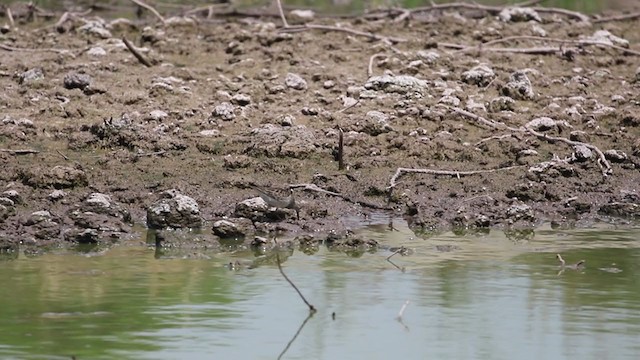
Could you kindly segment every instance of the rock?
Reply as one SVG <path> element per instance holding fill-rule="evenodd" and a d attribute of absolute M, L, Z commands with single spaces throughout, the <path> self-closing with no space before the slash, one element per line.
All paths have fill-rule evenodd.
<path fill-rule="evenodd" d="M 229 169 L 236 169 L 245 168 L 249 167 L 252 163 L 252 159 L 245 155 L 226 155 L 223 159 L 224 164 L 224 168 Z"/>
<path fill-rule="evenodd" d="M 476 85 L 481 87 L 485 87 L 489 85 L 495 78 L 495 74 L 493 70 L 486 65 L 481 64 L 476 66 L 469 70 L 462 73 L 462 81 L 468 84 Z"/>
<path fill-rule="evenodd" d="M 196 20 L 192 17 L 184 16 L 173 16 L 166 19 L 165 26 L 176 28 L 174 27 L 195 27 L 197 24 Z"/>
<path fill-rule="evenodd" d="M 0 221 L 4 221 L 5 220 L 10 216 L 14 215 L 15 213 L 15 209 L 12 207 L 8 207 L 4 205 L 0 204 Z"/>
<path fill-rule="evenodd" d="M 570 128 L 571 126 L 568 122 L 564 121 L 557 121 L 552 119 L 548 117 L 540 117 L 532 120 L 525 124 L 525 127 L 533 130 L 540 131 L 546 131 L 559 128 L 564 127 Z"/>
<path fill-rule="evenodd" d="M 336 84 L 335 81 L 331 80 L 327 80 L 323 82 L 323 88 L 326 89 L 330 89 L 334 87 L 335 87 Z"/>
<path fill-rule="evenodd" d="M 101 57 L 106 55 L 108 53 L 102 47 L 96 46 L 97 47 L 93 47 L 86 52 L 87 55 L 95 57 Z"/>
<path fill-rule="evenodd" d="M 605 215 L 621 217 L 630 218 L 640 218 L 640 204 L 632 203 L 616 202 L 612 202 L 607 204 L 603 205 L 599 208 L 598 213 Z"/>
<path fill-rule="evenodd" d="M 492 99 L 489 104 L 489 111 L 493 113 L 503 111 L 514 111 L 515 107 L 515 102 L 512 98 L 505 96 L 501 96 Z"/>
<path fill-rule="evenodd" d="M 97 229 L 70 229 L 65 232 L 63 236 L 65 240 L 69 242 L 73 242 L 83 244 L 93 244 L 98 243 L 100 239 L 100 235 Z"/>
<path fill-rule="evenodd" d="M 570 132 L 570 140 L 575 141 L 586 143 L 590 141 L 590 138 L 588 133 L 584 131 L 579 130 L 575 130 Z"/>
<path fill-rule="evenodd" d="M 316 140 L 314 132 L 303 125 L 299 125 L 290 127 L 283 127 L 271 124 L 265 124 L 257 128 L 253 129 L 247 139 L 249 143 L 244 152 L 252 156 L 262 156 L 274 157 L 278 156 L 291 157 L 302 159 L 316 152 Z"/>
<path fill-rule="evenodd" d="M 295 117 L 291 115 L 287 114 L 280 116 L 278 119 L 281 126 L 286 127 L 290 127 L 294 125 L 295 121 Z"/>
<path fill-rule="evenodd" d="M 54 201 L 55 201 L 59 200 L 63 198 L 68 194 L 62 190 L 55 190 L 48 194 L 48 196 L 49 200 Z"/>
<path fill-rule="evenodd" d="M 307 82 L 300 76 L 296 74 L 292 73 L 288 73 L 286 76 L 285 80 L 285 84 L 286 86 L 295 90 L 306 90 L 307 88 Z"/>
<path fill-rule="evenodd" d="M 231 103 L 227 102 L 222 102 L 221 104 L 217 105 L 214 109 L 212 113 L 212 117 L 219 118 L 225 121 L 230 121 L 234 119 L 235 118 L 234 107 Z"/>
<path fill-rule="evenodd" d="M 211 129 L 207 130 L 203 130 L 199 132 L 199 135 L 206 137 L 217 137 L 221 136 L 221 134 L 219 130 L 215 129 Z"/>
<path fill-rule="evenodd" d="M 238 218 L 240 219 L 226 220 L 219 220 L 215 222 L 212 227 L 213 233 L 223 239 L 236 238 L 243 238 L 251 235 L 256 232 L 252 222 L 248 219 L 244 218 Z"/>
<path fill-rule="evenodd" d="M 57 220 L 52 215 L 49 211 L 44 210 L 33 212 L 22 224 L 30 228 L 28 233 L 32 233 L 35 238 L 40 239 L 50 239 L 54 238 L 58 236 L 60 232 L 60 227 Z"/>
<path fill-rule="evenodd" d="M 315 16 L 315 12 L 311 10 L 296 9 L 289 12 L 289 19 L 295 23 L 304 23 L 309 22 L 314 20 Z"/>
<path fill-rule="evenodd" d="M 260 197 L 253 198 L 247 199 L 237 203 L 234 212 L 234 216 L 239 217 L 251 219 L 261 219 L 266 211 L 270 208 L 265 201 Z"/>
<path fill-rule="evenodd" d="M 8 191 L 4 191 L 1 195 L 3 197 L 5 197 L 11 200 L 16 204 L 22 204 L 23 202 L 23 200 L 18 191 L 14 190 L 6 190 Z"/>
<path fill-rule="evenodd" d="M 89 87 L 92 80 L 90 76 L 86 74 L 77 73 L 73 72 L 74 73 L 69 73 L 64 76 L 63 84 L 66 89 L 79 89 L 83 90 Z"/>
<path fill-rule="evenodd" d="M 177 228 L 183 228 L 188 227 L 193 228 L 197 228 L 201 226 L 202 222 L 198 205 L 194 199 L 188 196 L 180 194 L 176 189 L 166 190 L 161 194 L 162 198 L 147 208 L 147 227 L 154 229 L 160 229 L 168 227 Z"/>
<path fill-rule="evenodd" d="M 498 15 L 501 21 L 506 22 L 524 22 L 534 20 L 532 21 L 542 22 L 542 20 L 537 12 L 531 8 L 523 7 L 505 7 Z"/>
<path fill-rule="evenodd" d="M 112 37 L 112 36 L 109 30 L 105 28 L 104 21 L 89 20 L 84 22 L 86 23 L 77 30 L 103 39 L 107 39 Z"/>
<path fill-rule="evenodd" d="M 591 36 L 584 39 L 588 41 L 598 42 L 610 45 L 621 46 L 619 47 L 629 48 L 629 41 L 622 38 L 616 36 L 606 30 L 598 30 Z"/>
<path fill-rule="evenodd" d="M 426 63 L 428 64 L 432 64 L 436 62 L 440 57 L 439 53 L 435 51 L 431 51 L 419 50 L 421 51 L 417 51 L 416 55 Z"/>
<path fill-rule="evenodd" d="M 44 79 L 44 74 L 42 69 L 40 68 L 33 68 L 24 72 L 19 75 L 19 83 L 21 84 L 33 82 L 38 81 Z"/>
<path fill-rule="evenodd" d="M 576 145 L 578 146 L 574 146 L 574 152 L 572 155 L 572 161 L 579 162 L 583 162 L 589 160 L 593 155 L 592 151 L 586 146 L 584 145 Z"/>
<path fill-rule="evenodd" d="M 402 94 L 413 93 L 417 93 L 422 94 L 426 89 L 428 85 L 427 81 L 416 78 L 412 76 L 402 75 L 398 76 L 386 75 L 381 76 L 374 76 L 368 79 L 364 87 L 371 90 L 382 91 L 389 93 L 398 93 Z"/>
<path fill-rule="evenodd" d="M 249 95 L 243 94 L 236 94 L 232 96 L 231 101 L 234 104 L 241 106 L 245 106 L 251 103 L 251 98 Z"/>
<path fill-rule="evenodd" d="M 533 90 L 532 85 L 529 79 L 524 71 L 516 71 L 510 75 L 509 82 L 504 85 L 501 90 L 502 94 L 511 98 L 515 100 L 530 100 L 534 98 L 535 94 Z"/>
<path fill-rule="evenodd" d="M 0 205 L 2 205 L 6 207 L 14 207 L 15 205 L 14 201 L 8 198 L 4 197 L 0 197 Z"/>
<path fill-rule="evenodd" d="M 148 117 L 146 118 L 149 120 L 156 121 L 160 121 L 160 122 L 166 119 L 169 115 L 165 112 L 161 110 L 154 110 L 150 112 Z"/>
<path fill-rule="evenodd" d="M 393 131 L 393 128 L 389 125 L 388 120 L 388 116 L 382 112 L 373 110 L 375 111 L 369 111 L 365 116 L 365 121 L 361 124 L 362 126 L 357 130 L 363 132 L 372 136 L 376 136 L 385 133 Z"/>
<path fill-rule="evenodd" d="M 627 161 L 628 157 L 629 156 L 625 153 L 621 151 L 613 149 L 611 149 L 603 152 L 605 156 L 605 158 L 615 163 L 621 163 Z"/>
<path fill-rule="evenodd" d="M 532 211 L 531 207 L 525 204 L 513 204 L 507 209 L 506 214 L 507 218 L 513 221 L 523 220 L 528 221 L 532 221 L 535 219 L 533 209 Z"/>
<path fill-rule="evenodd" d="M 27 185 L 37 188 L 47 188 L 52 187 L 57 189 L 79 187 L 88 185 L 88 180 L 85 172 L 81 170 L 65 166 L 56 166 L 51 169 L 44 171 L 40 171 L 39 169 L 31 170 L 26 170 L 24 174 L 22 174 L 24 181 Z"/>

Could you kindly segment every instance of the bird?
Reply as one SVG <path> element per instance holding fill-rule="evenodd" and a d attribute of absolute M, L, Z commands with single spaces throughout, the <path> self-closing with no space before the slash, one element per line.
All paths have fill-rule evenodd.
<path fill-rule="evenodd" d="M 265 202 L 268 206 L 278 208 L 283 208 L 295 210 L 297 218 L 299 220 L 299 206 L 296 204 L 295 199 L 293 192 L 293 189 L 289 188 L 289 195 L 283 198 L 261 187 L 254 184 L 249 184 L 250 187 L 258 192 L 260 196 Z"/>
<path fill-rule="evenodd" d="M 567 269 L 578 270 L 584 268 L 586 261 L 587 260 L 581 260 L 574 264 L 568 265 L 567 266 L 565 261 L 560 254 L 556 254 L 556 258 L 557 258 L 561 265 L 560 265 L 562 269 L 569 268 Z"/>

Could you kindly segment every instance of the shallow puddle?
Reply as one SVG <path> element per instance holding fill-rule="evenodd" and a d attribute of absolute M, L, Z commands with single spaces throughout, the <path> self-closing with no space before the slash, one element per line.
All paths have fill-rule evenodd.
<path fill-rule="evenodd" d="M 399 219 L 390 232 L 379 221 L 371 225 L 366 235 L 385 245 L 409 247 L 414 253 L 404 257 L 387 249 L 355 257 L 322 249 L 312 256 L 296 250 L 283 264 L 283 269 L 318 311 L 307 322 L 308 309 L 272 263 L 252 269 L 228 270 L 228 262 L 254 260 L 248 255 L 220 253 L 209 259 L 157 259 L 152 248 L 125 245 L 94 256 L 86 254 L 51 254 L 35 258 L 24 257 L 0 262 L 0 271 L 5 278 L 0 299 L 0 357 L 4 359 L 86 359 L 194 359 L 227 358 L 250 359 L 338 359 L 357 358 L 384 359 L 395 357 L 406 359 L 533 358 L 573 359 L 634 358 L 640 351 L 640 295 L 638 288 L 640 281 L 640 230 L 582 230 L 560 231 L 545 229 L 514 235 L 492 230 L 489 234 L 458 236 L 450 233 L 421 238 L 413 235 Z M 569 263 L 586 259 L 585 269 L 560 271 L 554 254 L 561 253 Z M 401 319 L 397 317 L 406 303 Z"/>

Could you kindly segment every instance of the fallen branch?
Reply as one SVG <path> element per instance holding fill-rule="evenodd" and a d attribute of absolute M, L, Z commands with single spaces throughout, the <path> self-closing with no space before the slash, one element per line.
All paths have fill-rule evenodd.
<path fill-rule="evenodd" d="M 70 51 L 65 49 L 47 48 L 37 49 L 39 48 L 20 48 L 9 46 L 4 44 L 0 44 L 0 49 L 2 49 L 8 51 L 14 51 L 35 52 L 53 52 L 61 54 L 71 54 L 71 52 Z"/>
<path fill-rule="evenodd" d="M 4 152 L 8 153 L 12 155 L 19 155 L 32 154 L 36 154 L 40 152 L 38 150 L 28 149 L 20 149 L 16 150 L 10 149 L 0 149 L 0 152 Z"/>
<path fill-rule="evenodd" d="M 516 165 L 507 167 L 492 169 L 486 169 L 466 171 L 437 170 L 435 169 L 411 168 L 397 168 L 396 172 L 392 177 L 390 181 L 390 186 L 386 188 L 390 190 L 396 187 L 398 179 L 403 175 L 409 173 L 419 173 L 424 174 L 443 175 L 454 176 L 458 177 L 478 174 L 485 173 L 490 173 L 509 170 L 516 169 L 524 167 L 524 165 Z"/>
<path fill-rule="evenodd" d="M 147 4 L 140 0 L 130 0 L 137 5 L 146 9 L 153 13 L 163 24 L 163 25 L 167 24 L 165 20 L 156 9 Z"/>
<path fill-rule="evenodd" d="M 122 40 L 127 48 L 136 58 L 139 62 L 147 67 L 151 67 L 153 66 L 128 40 L 127 40 L 123 35 Z"/>
<path fill-rule="evenodd" d="M 315 307 L 307 301 L 303 294 L 301 292 L 293 282 L 287 277 L 282 268 L 280 258 L 276 248 L 276 257 L 278 268 L 280 272 L 287 282 L 293 287 L 304 302 L 309 308 L 310 314 L 311 315 L 317 311 Z M 275 244 L 277 245 L 277 241 L 274 239 Z"/>
<path fill-rule="evenodd" d="M 379 53 L 372 55 L 369 60 L 369 62 L 367 74 L 367 78 L 370 78 L 373 74 L 373 62 L 374 62 L 376 58 L 385 56 L 386 55 L 382 53 Z"/>
<path fill-rule="evenodd" d="M 552 42 L 564 44 L 569 44 L 585 46 L 591 46 L 608 47 L 617 50 L 626 54 L 631 54 L 640 56 L 640 51 L 633 50 L 605 42 L 592 40 L 579 40 L 552 38 L 547 38 L 535 36 L 523 35 L 518 36 L 512 36 L 499 39 L 493 40 L 473 46 L 468 46 L 456 44 L 444 43 L 438 43 L 439 46 L 459 49 L 459 52 L 479 51 L 498 52 L 513 52 L 539 54 L 552 53 L 564 50 L 561 48 L 502 48 L 486 47 L 489 45 L 494 45 L 500 43 L 518 40 L 527 40 L 543 42 Z"/>
<path fill-rule="evenodd" d="M 276 0 L 277 7 L 282 21 L 283 23 L 284 28 L 288 28 L 290 27 L 286 19 L 281 2 L 281 0 Z"/>
<path fill-rule="evenodd" d="M 12 29 L 15 28 L 15 22 L 13 17 L 12 12 L 9 6 L 6 6 L 6 15 L 8 19 L 10 26 Z"/>
<path fill-rule="evenodd" d="M 630 14 L 618 15 L 597 19 L 592 22 L 596 23 L 600 23 L 617 21 L 632 20 L 638 18 L 640 18 L 640 12 L 636 12 Z"/>
<path fill-rule="evenodd" d="M 325 25 L 307 24 L 296 26 L 290 26 L 280 29 L 280 31 L 285 32 L 295 32 L 304 31 L 308 29 L 314 29 L 319 30 L 330 31 L 343 32 L 358 36 L 366 37 L 372 40 L 383 41 L 388 41 L 394 43 L 406 42 L 407 40 L 402 38 L 390 37 L 379 35 L 373 33 L 361 31 L 353 29 L 334 26 Z"/>
<path fill-rule="evenodd" d="M 433 11 L 455 9 L 482 10 L 494 15 L 498 14 L 507 7 L 501 6 L 491 6 L 474 3 L 450 3 L 446 4 L 432 4 L 429 6 L 415 8 L 410 11 L 413 13 L 429 12 Z M 526 7 L 537 12 L 546 13 L 554 13 L 563 15 L 583 21 L 587 22 L 591 19 L 586 15 L 581 13 L 560 8 L 538 7 Z M 517 7 L 523 7 L 522 5 Z"/>
<path fill-rule="evenodd" d="M 572 140 L 562 137 L 558 137 L 544 134 L 527 127 L 516 128 L 508 126 L 506 124 L 486 119 L 483 117 L 459 108 L 453 107 L 446 107 L 450 110 L 473 120 L 474 120 L 483 125 L 491 127 L 495 129 L 504 130 L 508 130 L 517 133 L 528 133 L 548 142 L 553 142 L 558 141 L 573 146 L 584 146 L 595 152 L 599 156 L 598 164 L 602 171 L 603 176 L 608 176 L 613 172 L 610 164 L 601 150 L 594 145 L 587 143 Z"/>

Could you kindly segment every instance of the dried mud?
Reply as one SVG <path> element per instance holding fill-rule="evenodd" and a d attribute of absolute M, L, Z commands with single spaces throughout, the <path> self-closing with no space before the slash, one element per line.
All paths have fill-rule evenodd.
<path fill-rule="evenodd" d="M 585 23 L 556 14 L 543 14 L 542 21 L 505 22 L 492 15 L 451 11 L 431 13 L 396 22 L 389 18 L 314 19 L 315 24 L 337 25 L 408 41 L 393 44 L 343 32 L 311 30 L 288 33 L 279 31 L 272 18 L 229 18 L 214 22 L 184 20 L 166 25 L 107 21 L 106 33 L 82 29 L 86 22 L 75 19 L 57 32 L 52 23 L 26 23 L 0 37 L 3 45 L 34 51 L 0 51 L 0 165 L 0 242 L 5 249 L 21 244 L 44 248 L 80 243 L 114 243 L 128 238 L 134 224 L 147 224 L 148 210 L 171 190 L 195 200 L 198 211 L 185 222 L 202 227 L 201 232 L 173 241 L 180 246 L 225 247 L 212 232 L 211 225 L 222 218 L 242 224 L 240 232 L 255 243 L 254 235 L 277 233 L 322 235 L 353 230 L 367 218 L 404 216 L 415 231 L 437 231 L 446 229 L 529 228 L 547 222 L 566 227 L 588 227 L 599 221 L 619 225 L 633 224 L 640 216 L 640 56 L 611 47 L 518 38 L 493 47 L 557 47 L 557 51 L 544 54 L 521 54 L 480 48 L 461 52 L 445 44 L 473 46 L 492 40 L 525 35 L 570 40 L 588 39 L 601 29 L 628 41 L 631 49 L 639 49 L 640 34 L 635 21 Z M 283 189 L 289 185 L 312 184 L 293 188 L 301 218 L 288 209 L 251 219 L 239 219 L 238 203 L 258 196 L 251 183 Z M 444 169 L 452 174 L 405 173 L 389 191 L 396 168 Z M 529 133 L 524 126 L 543 116 L 553 121 L 534 128 L 541 133 L 575 142 L 556 141 Z M 145 68 L 121 42 L 124 35 L 155 65 Z M 406 75 L 421 81 L 417 89 L 370 78 L 385 75 L 393 80 Z M 338 125 L 344 131 L 344 170 L 337 170 Z M 454 109 L 461 109 L 502 124 L 496 127 L 479 122 Z M 524 75 L 532 86 L 528 89 L 511 86 L 513 78 Z M 508 168 L 493 172 L 467 174 L 463 172 Z M 319 188 L 341 196 L 314 191 Z M 481 75 L 465 73 L 475 68 Z M 575 146 L 580 141 L 593 147 Z"/>

